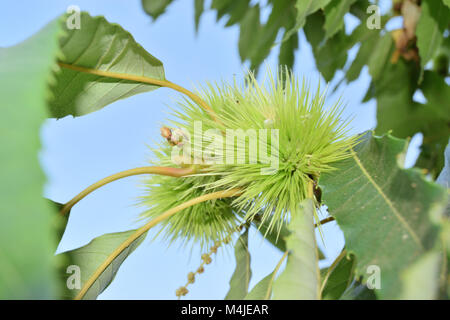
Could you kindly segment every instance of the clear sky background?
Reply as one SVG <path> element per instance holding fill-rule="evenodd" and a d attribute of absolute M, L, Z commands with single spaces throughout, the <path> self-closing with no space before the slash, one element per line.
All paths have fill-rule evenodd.
<path fill-rule="evenodd" d="M 217 23 L 215 11 L 206 11 L 202 17 L 198 34 L 195 34 L 193 0 L 179 0 L 174 2 L 163 16 L 154 23 L 142 10 L 140 1 L 110 0 L 84 1 L 47 0 L 43 1 L 9 1 L 0 12 L 0 47 L 17 44 L 36 32 L 52 19 L 65 12 L 68 6 L 76 5 L 93 15 L 104 15 L 109 22 L 118 23 L 132 34 L 138 43 L 164 63 L 167 79 L 190 89 L 207 81 L 232 80 L 234 76 L 241 80 L 246 66 L 240 63 L 237 45 L 239 33 L 238 27 L 224 28 L 224 20 Z M 148 159 L 152 157 L 149 147 L 159 140 L 159 129 L 167 118 L 166 105 L 173 105 L 179 94 L 169 89 L 162 88 L 155 91 L 138 95 L 112 104 L 97 112 L 78 118 L 67 117 L 63 119 L 45 121 L 41 134 L 43 144 L 40 159 L 48 178 L 44 196 L 63 204 L 90 184 L 108 175 L 131 168 L 148 165 Z M 113 282 L 99 298 L 104 299 L 175 299 L 175 289 L 185 284 L 188 272 L 196 269 L 201 262 L 199 248 L 182 247 L 177 243 L 171 245 L 159 239 L 152 241 L 152 231 L 143 244 L 125 261 Z M 67 229 L 58 250 L 60 252 L 83 246 L 95 237 L 108 233 L 128 230 L 141 226 L 136 220 L 141 210 L 133 205 L 144 190 L 139 188 L 140 177 L 131 177 L 110 184 L 95 192 L 76 205 L 72 211 Z M 189 288 L 188 299 L 224 299 L 229 287 L 228 283 L 235 266 L 233 247 L 221 249 L 213 261 Z M 365 67 L 359 80 L 349 85 L 342 85 L 337 92 L 328 96 L 328 106 L 340 96 L 347 105 L 344 116 L 354 116 L 351 133 L 358 133 L 375 127 L 375 100 L 362 105 L 361 101 L 371 81 Z M 281 256 L 280 252 L 262 239 L 256 232 L 250 234 L 250 246 L 253 276 L 251 282 L 252 286 L 273 270 Z M 315 86 L 321 78 L 315 66 L 310 47 L 302 33 L 294 71 L 298 77 L 306 77 Z M 344 242 L 342 234 L 335 222 L 324 225 L 325 242 L 318 241 L 327 258 L 320 266 L 329 265 L 342 249 Z M 421 137 L 417 136 L 412 141 L 407 160 L 407 167 L 414 163 Z M 275 47 L 265 63 L 275 70 L 279 47 Z M 356 19 L 347 16 L 348 31 L 355 27 Z M 336 79 L 340 79 L 342 73 L 338 72 Z M 354 49 L 349 53 L 354 56 Z"/>

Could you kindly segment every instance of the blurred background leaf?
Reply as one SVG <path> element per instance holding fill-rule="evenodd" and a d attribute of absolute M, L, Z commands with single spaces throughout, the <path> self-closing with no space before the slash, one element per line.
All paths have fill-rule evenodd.
<path fill-rule="evenodd" d="M 1 166 L 0 179 L 0 299 L 51 299 L 56 297 L 58 293 L 53 254 L 56 249 L 57 240 L 52 228 L 55 208 L 42 197 L 43 188 L 46 179 L 38 161 L 38 153 L 41 147 L 39 131 L 42 123 L 48 115 L 45 101 L 48 96 L 48 84 L 51 80 L 51 72 L 54 62 L 54 58 L 58 51 L 57 40 L 60 30 L 58 21 L 53 21 L 36 34 L 18 45 L 7 48 L 0 48 L 0 96 L 2 97 L 0 123 Z"/>
<path fill-rule="evenodd" d="M 343 85 L 358 79 L 363 68 L 368 66 L 372 81 L 363 103 L 373 98 L 377 100 L 377 133 L 383 134 L 392 130 L 393 135 L 402 138 L 411 137 L 418 133 L 423 133 L 421 153 L 415 166 L 426 169 L 435 179 L 443 167 L 443 151 L 450 136 L 450 105 L 448 98 L 444 103 L 435 104 L 438 91 L 428 92 L 425 103 L 419 103 L 416 98 L 432 82 L 440 83 L 443 92 L 449 90 L 448 78 L 449 74 L 450 42 L 449 28 L 450 12 L 448 0 L 398 0 L 394 1 L 354 0 L 306 0 L 288 1 L 284 0 L 250 1 L 213 0 L 209 9 L 217 12 L 217 20 L 226 20 L 225 27 L 238 25 L 240 30 L 238 49 L 242 61 L 249 63 L 250 69 L 258 70 L 273 48 L 280 45 L 278 63 L 293 68 L 295 61 L 295 52 L 299 49 L 298 42 L 299 33 L 303 31 L 307 40 L 311 44 L 317 67 L 325 80 L 331 82 L 341 70 L 346 74 L 337 85 Z M 208 9 L 196 2 L 195 20 L 197 28 L 201 14 Z M 158 1 L 142 0 L 142 6 L 148 12 L 149 3 L 157 4 L 164 3 L 164 8 L 174 1 Z M 351 15 L 359 24 L 349 35 L 346 25 Z M 348 53 L 351 48 L 356 48 L 356 57 L 350 61 Z M 391 27 L 399 17 L 403 25 L 395 30 Z M 369 27 L 368 20 L 379 21 L 379 26 Z M 263 23 L 263 12 L 269 12 L 268 18 Z M 370 5 L 376 5 L 378 11 L 368 10 Z M 160 15 L 155 15 L 155 10 L 149 13 L 155 19 Z M 381 10 L 382 5 L 389 10 Z"/>

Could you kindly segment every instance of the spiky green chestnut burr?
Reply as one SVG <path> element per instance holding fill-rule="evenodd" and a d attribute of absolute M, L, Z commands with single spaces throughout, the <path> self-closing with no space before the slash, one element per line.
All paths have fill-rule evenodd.
<path fill-rule="evenodd" d="M 206 203 L 192 208 L 189 213 L 176 215 L 167 221 L 166 232 L 173 238 L 194 239 L 209 242 L 219 239 L 240 221 L 250 221 L 259 213 L 263 221 L 270 219 L 270 229 L 276 226 L 280 228 L 289 219 L 290 209 L 297 206 L 307 197 L 309 184 L 316 182 L 321 173 L 334 170 L 333 164 L 350 156 L 349 150 L 355 145 L 356 137 L 348 134 L 349 121 L 341 119 L 343 108 L 339 102 L 325 109 L 325 95 L 319 89 L 312 91 L 304 82 L 300 83 L 290 72 L 282 71 L 275 78 L 269 71 L 264 82 L 261 86 L 250 73 L 241 85 L 236 83 L 216 85 L 209 84 L 198 93 L 214 112 L 215 117 L 211 117 L 211 112 L 186 99 L 182 100 L 174 110 L 175 121 L 171 124 L 191 137 L 184 147 L 188 146 L 197 153 L 189 159 L 199 159 L 204 166 L 196 175 L 176 180 L 166 177 L 152 177 L 147 182 L 148 193 L 143 199 L 143 204 L 149 207 L 142 216 L 154 217 L 167 208 L 203 193 L 237 188 L 242 190 L 242 194 L 232 200 L 225 199 Z M 243 135 L 240 143 L 226 135 L 233 130 Z M 160 160 L 166 164 L 172 160 L 169 149 Z M 202 135 L 197 133 L 200 124 Z"/>

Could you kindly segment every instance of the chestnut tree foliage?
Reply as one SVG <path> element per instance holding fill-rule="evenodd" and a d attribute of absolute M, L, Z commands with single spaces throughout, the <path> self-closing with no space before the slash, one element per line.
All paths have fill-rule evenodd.
<path fill-rule="evenodd" d="M 0 49 L 0 140 L 2 148 L 0 179 L 0 298 L 5 299 L 94 299 L 108 287 L 125 259 L 144 241 L 150 228 L 161 227 L 161 235 L 201 244 L 205 250 L 198 269 L 188 274 L 187 284 L 173 292 L 180 298 L 204 271 L 214 255 L 226 245 L 234 245 L 236 264 L 225 299 L 449 299 L 450 230 L 448 198 L 450 163 L 449 131 L 450 91 L 448 83 L 450 44 L 449 38 L 450 4 L 449 0 L 393 0 L 392 9 L 375 17 L 377 4 L 366 0 L 269 0 L 263 3 L 253 1 L 211 0 L 211 9 L 229 26 L 238 25 L 240 29 L 238 48 L 242 61 L 248 61 L 255 73 L 276 43 L 280 45 L 279 62 L 282 66 L 267 84 L 259 84 L 252 73 L 239 85 L 209 86 L 203 91 L 194 93 L 167 80 L 162 62 L 137 43 L 129 32 L 105 19 L 80 12 L 81 29 L 68 28 L 69 17 L 66 13 L 17 46 Z M 154 151 L 158 158 L 152 166 L 136 168 L 112 175 L 87 188 L 69 202 L 61 204 L 42 198 L 45 177 L 38 161 L 40 127 L 45 118 L 79 117 L 106 107 L 115 101 L 166 86 L 186 95 L 176 108 L 176 127 L 191 132 L 199 120 L 209 129 L 216 129 L 219 137 L 229 128 L 279 128 L 280 143 L 277 149 L 282 159 L 278 173 L 261 176 L 262 163 L 176 165 L 170 161 L 170 151 L 187 143 L 177 129 L 163 127 L 161 144 Z M 142 225 L 138 229 L 102 235 L 80 248 L 54 255 L 55 249 L 65 230 L 71 208 L 85 196 L 103 185 L 124 177 L 148 173 Z M 318 70 L 327 81 L 331 81 L 339 69 L 345 72 L 341 84 L 357 80 L 364 66 L 368 66 L 371 83 L 364 100 L 375 98 L 377 102 L 377 126 L 375 130 L 349 137 L 346 123 L 340 120 L 340 104 L 326 110 L 322 93 L 299 83 L 292 71 L 300 31 L 312 46 Z M 255 228 L 283 254 L 271 273 L 249 288 L 251 255 L 248 249 L 250 228 Z M 345 236 L 345 247 L 330 267 L 319 269 L 318 262 L 324 256 L 318 249 L 314 229 L 335 219 Z M 414 168 L 404 169 L 404 163 L 409 137 L 419 132 L 424 135 L 421 153 Z M 142 0 L 143 9 L 154 19 L 158 18 L 172 1 Z M 345 33 L 344 16 L 348 14 L 357 17 L 361 23 L 349 34 Z M 205 9 L 203 0 L 194 0 L 196 27 Z M 403 28 L 386 30 L 387 23 L 396 16 L 403 16 Z M 68 270 L 81 270 L 79 285 L 72 285 Z M 260 15 L 267 5 L 271 9 L 268 19 L 262 23 Z M 318 210 L 324 204 L 329 215 L 320 221 Z M 348 49 L 358 47 L 355 59 L 348 62 Z M 418 91 L 424 95 L 426 103 L 414 101 Z M 381 270 L 381 278 L 374 279 L 377 270 Z M 270 140 L 263 145 L 270 147 L 274 140 Z M 243 153 L 247 158 L 249 150 L 244 147 Z"/>

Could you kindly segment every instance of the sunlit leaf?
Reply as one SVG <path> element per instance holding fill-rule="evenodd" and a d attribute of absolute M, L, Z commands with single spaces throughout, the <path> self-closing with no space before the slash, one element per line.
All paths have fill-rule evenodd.
<path fill-rule="evenodd" d="M 82 247 L 62 254 L 69 254 L 71 258 L 70 265 L 66 265 L 67 275 L 66 281 L 70 294 L 67 298 L 75 298 L 85 286 L 88 281 L 95 275 L 95 279 L 84 294 L 82 299 L 89 300 L 96 299 L 108 286 L 111 283 L 125 259 L 139 246 L 146 237 L 147 233 L 143 234 L 135 240 L 116 257 L 110 261 L 108 258 L 121 244 L 133 234 L 137 230 L 131 230 L 126 232 L 112 233 L 103 235 L 94 239 L 88 244 Z M 98 268 L 104 264 L 104 269 L 100 274 L 96 274 Z"/>
<path fill-rule="evenodd" d="M 66 35 L 60 39 L 60 48 L 62 52 L 61 62 L 72 65 L 104 71 L 154 78 L 160 80 L 165 79 L 163 66 L 161 62 L 142 48 L 129 33 L 116 24 L 111 24 L 102 17 L 92 17 L 87 13 L 81 12 L 80 29 L 67 30 L 64 22 L 61 27 L 65 29 Z M 50 110 L 53 117 L 61 118 L 67 115 L 80 116 L 97 110 L 117 100 L 148 91 L 155 90 L 159 86 L 139 83 L 131 81 L 105 77 L 64 68 L 55 74 L 56 79 L 51 85 L 52 97 L 49 103 Z"/>
<path fill-rule="evenodd" d="M 39 138 L 41 125 L 48 115 L 45 101 L 48 95 L 47 85 L 51 80 L 51 71 L 58 50 L 57 41 L 60 30 L 58 21 L 53 21 L 27 40 L 9 48 L 0 48 L 0 112 L 0 143 L 1 147 L 0 160 L 0 299 L 54 299 L 57 295 L 57 290 L 53 255 L 56 248 L 56 237 L 54 236 L 52 224 L 55 211 L 53 206 L 42 197 L 45 177 L 39 163 L 38 152 L 42 149 Z"/>

